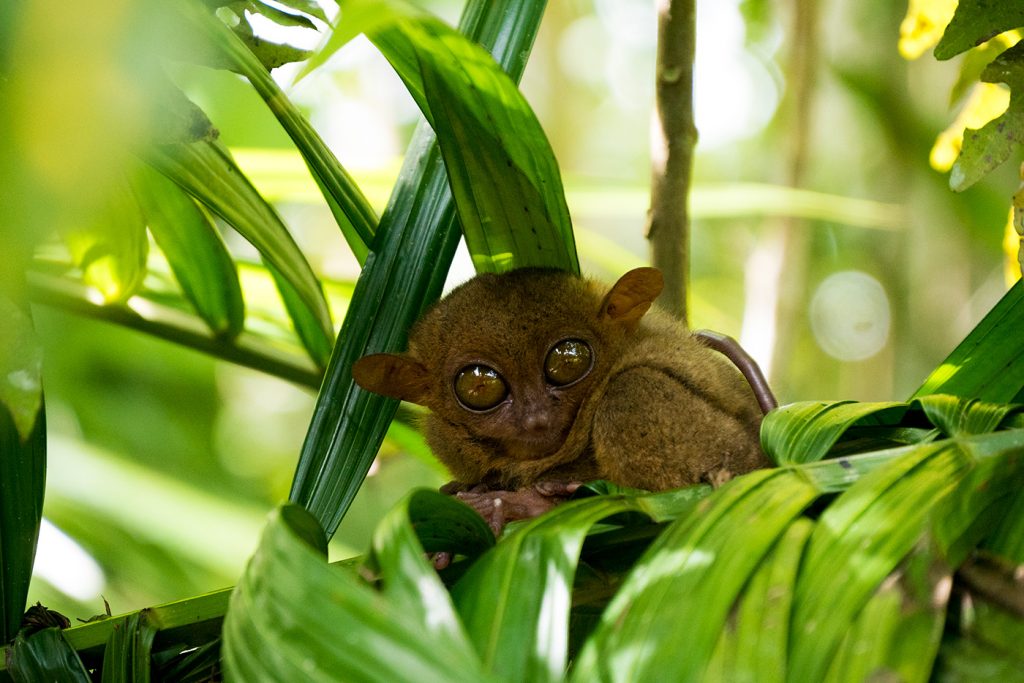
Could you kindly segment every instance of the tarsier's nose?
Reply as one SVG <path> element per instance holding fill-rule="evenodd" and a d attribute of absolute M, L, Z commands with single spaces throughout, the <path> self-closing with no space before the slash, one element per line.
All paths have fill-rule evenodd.
<path fill-rule="evenodd" d="M 541 411 L 528 414 L 524 417 L 523 424 L 526 431 L 538 433 L 545 431 L 549 426 L 550 422 L 548 413 Z"/>

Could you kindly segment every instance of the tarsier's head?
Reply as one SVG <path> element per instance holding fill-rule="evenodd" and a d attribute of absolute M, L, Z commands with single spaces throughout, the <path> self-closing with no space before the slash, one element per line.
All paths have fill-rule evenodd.
<path fill-rule="evenodd" d="M 518 460 L 540 459 L 557 451 L 570 432 L 583 401 L 610 370 L 628 338 L 663 287 L 662 275 L 655 268 L 641 268 L 628 272 L 610 290 L 560 270 L 528 268 L 497 275 L 484 273 L 461 285 L 428 311 L 411 330 L 407 354 L 374 354 L 357 360 L 352 371 L 357 384 L 371 391 L 428 407 L 436 419 L 502 455 Z"/>

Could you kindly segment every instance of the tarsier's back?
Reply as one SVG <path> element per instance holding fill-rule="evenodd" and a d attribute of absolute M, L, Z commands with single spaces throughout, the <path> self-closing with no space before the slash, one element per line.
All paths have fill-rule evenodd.
<path fill-rule="evenodd" d="M 661 273 L 649 268 L 630 271 L 610 289 L 567 273 L 541 269 L 523 269 L 500 275 L 481 275 L 456 289 L 426 313 L 410 333 L 409 352 L 399 355 L 380 354 L 361 359 L 352 372 L 364 388 L 429 407 L 425 433 L 433 450 L 461 482 L 514 489 L 541 481 L 582 481 L 604 478 L 622 485 L 658 490 L 705 481 L 714 483 L 767 464 L 757 441 L 761 411 L 749 385 L 728 359 L 698 342 L 685 327 L 649 307 L 661 289 Z"/>

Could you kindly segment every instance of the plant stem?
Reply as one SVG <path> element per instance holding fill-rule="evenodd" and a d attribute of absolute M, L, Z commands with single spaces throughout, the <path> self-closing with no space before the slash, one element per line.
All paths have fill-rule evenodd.
<path fill-rule="evenodd" d="M 84 295 L 83 288 L 60 278 L 32 272 L 29 279 L 29 294 L 33 303 L 45 305 L 88 318 L 110 322 L 197 350 L 230 362 L 267 373 L 289 381 L 315 389 L 320 387 L 321 376 L 304 354 L 286 352 L 245 333 L 234 339 L 223 339 L 212 336 L 207 328 L 197 319 L 151 301 L 145 301 L 147 308 L 153 311 L 144 315 L 128 306 L 95 304 Z"/>
<path fill-rule="evenodd" d="M 651 245 L 652 262 L 664 275 L 666 286 L 660 300 L 661 306 L 686 323 L 687 317 L 688 243 L 689 235 L 688 199 L 697 134 L 693 114 L 693 69 L 696 39 L 696 0 L 658 0 L 658 37 L 656 75 L 656 97 L 652 136 L 652 170 L 651 199 L 646 232 Z"/>

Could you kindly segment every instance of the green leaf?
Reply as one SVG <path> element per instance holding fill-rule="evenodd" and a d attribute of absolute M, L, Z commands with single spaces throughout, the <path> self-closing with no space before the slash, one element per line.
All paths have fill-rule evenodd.
<path fill-rule="evenodd" d="M 495 541 L 493 533 L 482 517 L 463 503 L 449 496 L 430 490 L 421 489 L 412 492 L 402 509 L 412 527 L 419 542 L 427 552 L 450 551 L 469 558 L 474 558 L 494 546 Z M 383 549 L 387 544 L 393 542 L 397 532 L 393 529 L 378 527 L 374 535 L 373 556 L 378 563 L 383 565 L 390 561 L 394 572 L 400 569 L 403 563 L 393 555 L 395 548 Z"/>
<path fill-rule="evenodd" d="M 704 676 L 706 680 L 758 683 L 784 682 L 785 678 L 791 606 L 796 575 L 805 545 L 814 525 L 807 519 L 798 519 L 791 524 L 759 566 L 744 589 L 722 632 Z"/>
<path fill-rule="evenodd" d="M 339 337 L 345 341 L 335 346 L 298 464 L 289 499 L 310 509 L 331 535 L 338 526 L 372 462 L 397 405 L 396 401 L 360 390 L 351 379 L 351 364 L 367 353 L 403 350 L 408 330 L 425 308 L 439 296 L 459 238 L 453 203 L 439 153 L 430 130 L 420 127 L 414 136 L 369 257 L 359 279 Z M 516 80 L 521 76 L 542 12 L 541 5 L 514 1 L 489 2 L 475 0 L 467 4 L 462 24 L 468 34 L 486 44 L 501 44 L 498 59 Z"/>
<path fill-rule="evenodd" d="M 813 462 L 823 458 L 846 430 L 854 425 L 873 424 L 891 424 L 899 420 L 907 410 L 907 404 L 894 402 L 872 403 L 859 403 L 851 401 L 839 401 L 829 402 L 811 401 L 786 405 L 770 412 L 766 415 L 761 428 L 761 445 L 768 457 L 779 465 L 799 464 Z"/>
<path fill-rule="evenodd" d="M 848 401 L 824 402 L 801 402 L 784 406 L 766 415 L 761 430 L 762 446 L 769 457 L 781 465 L 814 462 L 825 457 L 846 433 L 857 427 L 869 434 L 872 427 L 880 427 L 879 436 L 890 435 L 892 429 L 912 430 L 909 435 L 919 441 L 932 440 L 939 432 L 921 429 L 920 412 L 940 431 L 947 436 L 966 436 L 991 432 L 1012 416 L 1021 412 L 1023 406 L 992 403 L 946 395 L 935 394 L 920 397 L 909 402 L 859 403 Z"/>
<path fill-rule="evenodd" d="M 940 60 L 949 59 L 990 39 L 1003 32 L 1024 26 L 1024 8 L 1015 2 L 993 2 L 989 0 L 960 0 L 953 17 L 934 51 L 935 57 Z"/>
<path fill-rule="evenodd" d="M 294 14 L 266 4 L 259 0 L 251 0 L 245 3 L 248 9 L 253 12 L 261 15 L 281 26 L 290 27 L 300 27 L 316 30 L 315 24 L 306 17 L 299 14 Z M 287 6 L 289 3 L 282 3 Z M 305 3 L 308 7 L 310 3 Z M 321 9 L 321 19 L 323 14 Z"/>
<path fill-rule="evenodd" d="M 919 446 L 905 456 L 862 478 L 832 504 L 821 517 L 809 542 L 794 596 L 790 675 L 795 680 L 821 680 L 852 621 L 887 575 L 900 563 L 921 536 L 931 505 L 954 487 L 968 467 L 967 459 L 949 442 Z"/>
<path fill-rule="evenodd" d="M 1015 494 L 1002 519 L 997 522 L 990 537 L 985 540 L 983 547 L 990 551 L 1008 559 L 1018 565 L 1024 564 L 1024 488 L 1020 488 Z"/>
<path fill-rule="evenodd" d="M 558 169 L 551 147 L 528 103 L 511 80 L 486 51 L 436 19 L 394 1 L 385 24 L 376 16 L 365 30 L 370 39 L 394 65 L 437 135 L 469 250 L 478 271 L 499 272 L 526 266 L 544 266 L 579 272 L 571 224 Z M 341 4 L 345 22 L 345 10 L 364 15 L 368 0 L 349 0 Z"/>
<path fill-rule="evenodd" d="M 885 579 L 918 543 L 932 519 L 947 517 L 938 527 L 943 537 L 954 538 L 987 503 L 1002 496 L 1019 475 L 1021 455 L 1024 450 L 1024 431 L 1017 430 L 967 438 L 946 440 L 905 450 L 906 454 L 860 479 L 828 507 L 819 520 L 807 548 L 796 587 L 792 633 L 790 677 L 794 680 L 820 680 L 824 675 L 852 621 Z M 965 505 L 945 498 L 959 486 L 978 491 L 978 482 L 970 477 L 975 471 L 984 472 L 977 464 L 987 458 L 1006 458 L 999 482 L 990 482 L 992 495 L 986 495 L 983 488 Z M 997 466 L 988 472 L 1000 472 Z"/>
<path fill-rule="evenodd" d="M 194 142 L 202 140 L 215 140 L 219 133 L 202 109 L 190 100 L 174 83 L 170 78 L 164 77 L 157 82 L 158 87 L 152 88 L 157 102 L 154 106 L 154 122 L 147 131 L 148 135 L 147 141 L 153 144 L 172 144 Z"/>
<path fill-rule="evenodd" d="M 0 497 L 0 590 L 0 643 L 7 643 L 17 632 L 25 607 L 42 514 L 46 465 L 46 424 L 44 407 L 40 406 L 31 432 L 24 439 L 17 429 L 13 417 L 4 404 L 0 404 L 0 480 L 3 484 L 3 493 Z"/>
<path fill-rule="evenodd" d="M 147 683 L 150 679 L 150 658 L 153 642 L 158 629 L 151 621 L 149 610 L 142 610 L 124 618 L 113 628 L 105 648 L 102 667 L 102 683 Z"/>
<path fill-rule="evenodd" d="M 310 51 L 297 48 L 290 45 L 271 42 L 256 36 L 249 32 L 240 33 L 235 31 L 240 40 L 253 54 L 266 69 L 270 70 L 289 63 L 301 61 L 309 57 Z"/>
<path fill-rule="evenodd" d="M 205 641 L 213 641 L 219 633 L 230 595 L 231 589 L 225 589 L 179 601 L 145 609 L 147 624 L 160 630 L 160 641 L 171 644 L 172 650 L 175 643 L 200 645 Z M 125 624 L 139 612 L 96 620 L 64 630 L 62 635 L 72 647 L 88 659 L 98 661 L 117 630 L 124 636 Z M 0 661 L 0 671 L 4 663 Z"/>
<path fill-rule="evenodd" d="M 697 512 L 682 517 L 667 528 L 636 565 L 603 614 L 600 623 L 583 649 L 571 676 L 573 681 L 698 680 L 704 672 L 739 592 L 764 557 L 797 516 L 818 495 L 820 490 L 797 472 L 777 469 L 756 471 L 731 481 L 698 506 Z"/>
<path fill-rule="evenodd" d="M 233 66 L 240 73 L 248 79 L 293 141 L 322 192 L 349 246 L 360 263 L 364 262 L 369 244 L 373 241 L 377 228 L 377 217 L 369 203 L 354 181 L 313 128 L 309 121 L 287 97 L 270 75 L 266 68 L 241 39 L 218 19 L 192 3 L 180 3 L 179 9 L 187 23 L 207 39 Z"/>
<path fill-rule="evenodd" d="M 982 434 L 994 431 L 1009 415 L 1021 412 L 1022 406 L 982 402 L 976 399 L 965 399 L 948 395 L 930 395 L 915 399 L 914 404 L 921 406 L 930 421 L 945 434 L 952 437 Z"/>
<path fill-rule="evenodd" d="M 972 460 L 972 469 L 950 496 L 938 503 L 932 524 L 934 539 L 946 560 L 953 566 L 959 566 L 983 539 L 992 535 L 1002 524 L 1012 524 L 1011 514 L 1016 497 L 1024 485 L 1024 468 L 1020 456 L 1024 443 L 1024 430 L 1016 429 L 999 432 L 984 440 L 966 439 L 961 441 L 961 446 Z"/>
<path fill-rule="evenodd" d="M 435 491 L 416 490 L 388 513 L 375 530 L 370 563 L 380 574 L 382 595 L 392 604 L 404 610 L 408 617 L 418 623 L 423 633 L 444 642 L 446 647 L 460 651 L 460 658 L 467 661 L 477 661 L 450 598 L 435 569 L 426 559 L 425 550 L 443 550 L 463 555 L 477 555 L 494 544 L 493 534 L 480 515 L 461 502 Z M 427 545 L 421 544 L 423 538 L 427 538 Z"/>
<path fill-rule="evenodd" d="M 244 324 L 244 303 L 235 265 L 210 216 L 188 196 L 179 186 L 147 167 L 141 165 L 132 183 L 149 228 L 168 261 L 182 290 L 197 312 L 206 322 L 215 335 L 229 339 L 238 335 Z"/>
<path fill-rule="evenodd" d="M 1024 139 L 1024 70 L 1024 46 L 1019 44 L 1006 50 L 992 61 L 982 72 L 981 79 L 987 82 L 1005 82 L 1011 88 L 1010 101 L 1006 112 L 986 124 L 980 129 L 966 129 L 960 154 L 951 171 L 949 185 L 955 191 L 961 191 L 969 187 L 1003 163 L 1019 146 Z"/>
<path fill-rule="evenodd" d="M 33 328 L 31 320 L 26 313 L 6 297 L 0 294 L 0 345 L 0 409 L 6 407 L 20 440 L 27 440 L 32 432 L 42 404 L 42 349 Z"/>
<path fill-rule="evenodd" d="M 424 625 L 420 613 L 390 599 L 362 583 L 354 573 L 329 566 L 324 555 L 299 537 L 294 524 L 316 525 L 316 521 L 298 506 L 290 505 L 273 512 L 259 547 L 232 596 L 224 624 L 223 661 L 227 681 L 478 681 L 489 680 L 465 639 L 461 639 L 446 626 Z M 409 565 L 420 579 L 426 579 L 429 569 L 421 556 L 419 565 Z"/>
<path fill-rule="evenodd" d="M 1007 402 L 1013 400 L 1024 387 L 1024 337 L 1019 333 L 1024 327 L 1024 286 L 1019 280 L 931 375 L 915 393 L 914 397 L 942 393 L 995 402 Z"/>
<path fill-rule="evenodd" d="M 148 243 L 144 222 L 136 200 L 125 177 L 112 186 L 99 211 L 86 223 L 62 227 L 62 235 L 74 262 L 83 272 L 85 282 L 96 289 L 107 303 L 125 301 L 138 291 L 145 275 Z"/>
<path fill-rule="evenodd" d="M 927 681 L 940 643 L 952 581 L 950 568 L 923 542 L 895 573 L 889 576 L 868 601 L 849 628 L 837 654 L 831 663 L 825 681 L 845 681 L 854 682 L 889 678 L 902 681 Z"/>
<path fill-rule="evenodd" d="M 507 681 L 556 681 L 562 679 L 567 661 L 569 613 L 573 580 L 584 538 L 595 523 L 615 513 L 639 509 L 635 499 L 622 496 L 601 496 L 563 504 L 504 537 L 494 550 L 482 557 L 454 586 L 452 594 L 476 648 L 487 670 Z"/>
<path fill-rule="evenodd" d="M 67 642 L 58 628 L 47 628 L 27 637 L 23 634 L 18 635 L 10 652 L 9 671 L 15 683 L 38 683 L 42 681 L 60 681 L 64 683 L 90 683 L 91 679 L 74 649 Z"/>
<path fill-rule="evenodd" d="M 192 143 L 154 146 L 146 150 L 145 159 L 160 171 L 224 219 L 258 250 L 267 263 L 273 266 L 294 290 L 294 302 L 300 302 L 305 311 L 303 315 L 291 318 L 315 362 L 319 359 L 323 345 L 333 345 L 334 337 L 330 314 L 319 281 L 275 210 L 262 198 L 237 166 L 226 148 L 217 141 L 201 141 Z M 293 293 L 281 293 L 287 301 Z"/>
<path fill-rule="evenodd" d="M 334 342 L 333 331 L 325 332 L 313 312 L 305 304 L 302 294 L 268 259 L 264 258 L 265 265 L 273 280 L 298 336 L 317 368 L 325 368 L 330 358 Z"/>

